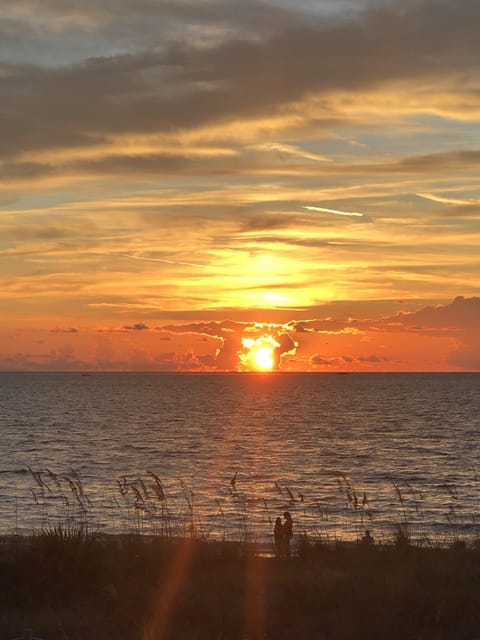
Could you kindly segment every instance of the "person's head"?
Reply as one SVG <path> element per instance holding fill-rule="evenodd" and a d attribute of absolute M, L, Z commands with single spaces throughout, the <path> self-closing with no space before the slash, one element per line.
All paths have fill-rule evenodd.
<path fill-rule="evenodd" d="M 284 515 L 283 513 L 285 519 L 290 520 L 291 520 L 291 515 L 287 510 L 285 513 L 284 511 Z"/>
<path fill-rule="evenodd" d="M 277 517 L 275 523 L 277 525 L 281 524 L 281 518 L 279 517 Z"/>

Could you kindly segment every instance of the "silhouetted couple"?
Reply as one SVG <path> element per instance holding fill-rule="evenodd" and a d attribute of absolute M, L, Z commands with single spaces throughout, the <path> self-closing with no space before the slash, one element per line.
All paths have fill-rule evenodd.
<path fill-rule="evenodd" d="M 273 534 L 274 533 L 275 552 L 277 557 L 290 557 L 290 545 L 293 534 L 293 523 L 291 515 L 287 510 L 283 515 L 285 520 L 282 524 L 281 517 L 276 518 Z"/>
<path fill-rule="evenodd" d="M 375 542 L 373 537 L 371 534 L 369 529 L 366 529 L 365 532 L 360 541 L 363 545 L 370 546 L 374 545 Z"/>

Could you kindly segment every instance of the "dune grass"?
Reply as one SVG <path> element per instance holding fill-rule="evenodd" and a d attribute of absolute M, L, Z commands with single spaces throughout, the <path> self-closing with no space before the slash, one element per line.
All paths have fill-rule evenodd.
<path fill-rule="evenodd" d="M 390 526 L 389 535 L 376 536 L 378 544 L 366 545 L 355 541 L 374 520 L 370 496 L 355 487 L 350 478 L 342 474 L 337 481 L 342 502 L 341 522 L 351 534 L 346 542 L 324 524 L 321 504 L 318 509 L 319 525 L 308 531 L 304 514 L 308 496 L 294 493 L 289 487 L 278 485 L 278 505 L 261 504 L 267 535 L 271 530 L 271 513 L 287 507 L 295 516 L 295 535 L 291 558 L 273 558 L 273 545 L 257 544 L 249 525 L 249 504 L 240 491 L 240 480 L 235 473 L 218 501 L 218 511 L 208 527 L 197 514 L 194 491 L 180 480 L 182 506 L 175 502 L 158 476 L 150 471 L 137 478 L 122 477 L 117 483 L 117 505 L 124 527 L 120 534 L 101 533 L 86 489 L 77 474 L 61 475 L 47 470 L 31 471 L 36 507 L 41 511 L 43 526 L 32 535 L 0 536 L 0 640 L 21 637 L 24 629 L 31 628 L 35 637 L 51 640 L 273 640 L 291 639 L 340 640 L 474 640 L 480 637 L 480 547 L 472 537 L 467 544 L 458 534 L 458 519 L 452 511 L 450 526 L 451 536 L 443 539 L 443 545 L 431 544 L 422 514 L 423 503 L 413 490 L 390 478 L 392 490 L 398 499 L 398 521 Z M 228 531 L 227 508 L 234 514 L 237 530 Z M 412 508 L 417 516 L 417 530 L 411 527 Z M 213 525 L 222 535 L 208 536 Z"/>
<path fill-rule="evenodd" d="M 351 477 L 342 473 L 332 478 L 330 494 L 319 498 L 305 486 L 300 489 L 279 481 L 257 493 L 252 485 L 244 482 L 245 477 L 237 471 L 207 497 L 195 485 L 196 479 L 169 478 L 166 483 L 151 470 L 112 479 L 111 487 L 90 491 L 75 472 L 55 473 L 47 468 L 33 470 L 28 468 L 32 489 L 23 502 L 16 502 L 15 527 L 22 521 L 22 527 L 14 533 L 24 532 L 31 515 L 37 529 L 48 530 L 59 525 L 64 529 L 79 527 L 86 533 L 103 531 L 175 538 L 194 535 L 207 540 L 253 541 L 262 537 L 265 542 L 271 534 L 275 517 L 287 510 L 293 514 L 296 531 L 323 542 L 332 542 L 339 539 L 358 540 L 367 528 L 372 530 L 377 541 L 388 542 L 392 536 L 392 529 L 396 528 L 396 535 L 423 546 L 448 546 L 456 541 L 463 540 L 470 543 L 480 536 L 480 525 L 477 505 L 465 507 L 454 484 L 439 485 L 445 495 L 432 499 L 406 481 L 386 475 L 379 493 L 356 486 Z M 21 517 L 24 508 L 27 518 Z"/>
<path fill-rule="evenodd" d="M 239 543 L 206 543 L 194 538 L 170 539 L 159 536 L 91 536 L 77 530 L 67 531 L 58 529 L 26 538 L 2 538 L 0 546 L 0 639 L 5 640 L 20 636 L 25 627 L 33 628 L 35 636 L 49 640 L 104 640 L 114 638 L 128 640 L 224 640 L 309 639 L 350 640 L 374 639 L 472 640 L 480 636 L 480 551 L 460 544 L 448 549 L 415 547 L 410 545 L 315 544 L 298 538 L 292 559 L 259 556 L 254 547 Z"/>

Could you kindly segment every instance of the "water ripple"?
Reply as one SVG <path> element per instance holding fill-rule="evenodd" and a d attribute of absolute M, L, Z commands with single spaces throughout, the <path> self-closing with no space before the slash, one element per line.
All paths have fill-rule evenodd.
<path fill-rule="evenodd" d="M 92 504 L 92 520 L 115 531 L 142 521 L 147 529 L 160 521 L 165 504 L 144 505 L 156 513 L 141 513 L 122 499 L 116 481 L 125 476 L 130 483 L 151 482 L 147 469 L 161 477 L 176 523 L 189 518 L 193 509 L 198 523 L 212 522 L 211 535 L 249 529 L 259 537 L 270 531 L 270 519 L 286 507 L 294 513 L 298 525 L 318 535 L 355 535 L 367 523 L 379 536 L 406 519 L 415 527 L 445 535 L 461 529 L 476 532 L 480 490 L 476 469 L 480 466 L 480 451 L 476 444 L 480 421 L 480 374 L 353 374 L 346 376 L 323 374 L 245 375 L 97 374 L 87 377 L 78 374 L 0 373 L 0 411 L 4 468 L 0 470 L 0 514 L 3 531 L 27 530 L 55 520 L 60 514 L 38 503 L 47 500 L 26 470 L 49 470 L 59 474 L 79 473 Z M 230 482 L 236 473 L 236 493 Z"/>

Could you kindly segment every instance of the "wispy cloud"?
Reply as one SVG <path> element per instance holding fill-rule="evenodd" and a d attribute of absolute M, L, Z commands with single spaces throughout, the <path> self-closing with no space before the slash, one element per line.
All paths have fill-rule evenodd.
<path fill-rule="evenodd" d="M 290 0 L 161 0 L 88 0 L 66 3 L 62 0 L 2 0 L 0 26 L 1 141 L 0 174 L 0 309 L 11 326 L 82 327 L 71 343 L 83 340 L 85 319 L 103 326 L 129 326 L 124 342 L 159 340 L 154 331 L 134 331 L 137 325 L 155 326 L 160 320 L 253 319 L 283 318 L 288 309 L 307 310 L 330 301 L 403 299 L 442 302 L 461 292 L 469 296 L 480 294 L 478 239 L 480 136 L 478 1 L 331 0 L 320 3 Z M 329 359 L 336 356 L 320 345 L 310 352 Z M 119 354 L 113 368 L 122 366 L 127 356 Z M 213 357 L 217 344 L 198 356 Z M 51 334 L 49 338 L 67 341 L 69 335 Z M 171 353 L 164 366 L 178 366 Z M 352 354 L 356 359 L 379 350 Z"/>

